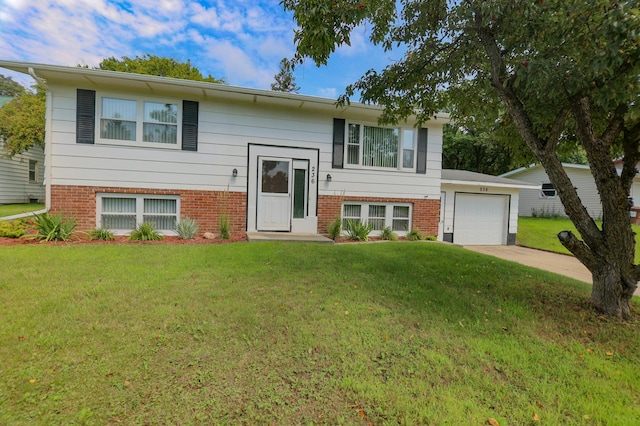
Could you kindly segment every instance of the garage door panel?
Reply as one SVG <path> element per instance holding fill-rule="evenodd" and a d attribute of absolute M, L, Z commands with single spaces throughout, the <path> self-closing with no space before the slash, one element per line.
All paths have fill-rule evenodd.
<path fill-rule="evenodd" d="M 454 243 L 464 245 L 506 245 L 509 196 L 505 195 L 475 194 L 455 193 L 454 220 Z"/>

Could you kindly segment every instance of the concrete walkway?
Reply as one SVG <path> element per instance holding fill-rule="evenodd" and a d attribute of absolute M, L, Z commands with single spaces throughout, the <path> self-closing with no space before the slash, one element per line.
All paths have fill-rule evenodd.
<path fill-rule="evenodd" d="M 468 250 L 493 256 L 506 260 L 515 262 L 532 267 L 570 277 L 591 284 L 592 280 L 591 274 L 585 266 L 572 256 L 554 253 L 528 248 L 517 246 L 463 246 Z M 640 296 L 640 287 L 635 292 L 635 296 Z"/>

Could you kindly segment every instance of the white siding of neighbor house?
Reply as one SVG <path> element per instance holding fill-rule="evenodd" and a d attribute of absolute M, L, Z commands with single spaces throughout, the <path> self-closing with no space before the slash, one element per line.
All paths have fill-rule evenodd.
<path fill-rule="evenodd" d="M 97 137 L 95 144 L 77 144 L 75 139 L 76 101 L 76 87 L 49 84 L 52 106 L 50 143 L 52 166 L 50 171 L 52 185 L 68 185 L 138 187 L 158 189 L 225 190 L 246 192 L 247 188 L 247 157 L 249 144 L 256 144 L 319 149 L 319 163 L 318 178 L 320 195 L 341 195 L 383 197 L 439 198 L 443 120 L 425 123 L 428 130 L 427 175 L 395 170 L 347 169 L 332 169 L 333 117 L 371 122 L 372 118 L 353 116 L 336 109 L 334 113 L 325 111 L 234 102 L 225 102 L 188 96 L 183 99 L 199 101 L 198 152 L 192 152 L 175 149 L 101 144 Z M 182 98 L 145 93 L 138 93 L 140 99 L 182 102 Z M 132 92 L 102 91 L 97 87 L 95 102 L 99 103 L 102 95 L 132 97 Z M 235 167 L 239 175 L 234 179 L 231 172 Z M 331 174 L 333 180 L 327 183 L 326 174 Z M 99 117 L 95 126 L 99 129 Z"/>
<path fill-rule="evenodd" d="M 468 184 L 470 185 L 443 183 L 442 187 L 442 191 L 445 195 L 444 206 L 444 218 L 440 218 L 442 225 L 442 233 L 455 233 L 454 224 L 455 202 L 455 193 L 464 193 L 488 195 L 506 195 L 510 196 L 508 224 L 508 234 L 517 234 L 518 221 L 519 199 L 524 189 L 497 187 L 487 187 L 481 184 Z"/>
<path fill-rule="evenodd" d="M 589 169 L 584 168 L 565 167 L 567 174 L 576 188 L 579 196 L 582 202 L 592 217 L 598 218 L 602 215 L 602 210 L 598 192 L 595 185 L 593 178 Z M 539 190 L 522 189 L 520 193 L 520 201 L 519 214 L 522 216 L 532 216 L 534 211 L 559 214 L 564 216 L 565 212 L 564 208 L 558 196 L 554 198 L 541 198 Z M 549 179 L 544 169 L 540 166 L 534 166 L 519 173 L 510 175 L 509 178 L 515 179 L 536 184 L 548 183 Z"/>
<path fill-rule="evenodd" d="M 36 199 L 42 203 L 44 200 L 45 189 L 43 184 L 44 174 L 44 152 L 42 147 L 35 147 L 25 152 L 17 155 L 12 158 L 8 158 L 0 157 L 0 204 L 28 203 L 30 199 Z M 36 183 L 29 182 L 29 160 L 37 161 L 36 176 Z M 3 150 L 0 142 L 0 152 Z"/>

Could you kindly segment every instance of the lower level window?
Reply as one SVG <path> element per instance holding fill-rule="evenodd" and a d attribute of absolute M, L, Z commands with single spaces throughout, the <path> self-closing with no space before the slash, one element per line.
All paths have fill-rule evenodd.
<path fill-rule="evenodd" d="M 171 196 L 115 194 L 100 194 L 98 198 L 98 227 L 108 229 L 115 232 L 128 232 L 136 228 L 143 223 L 151 223 L 156 230 L 164 232 L 173 232 L 179 216 L 179 197 Z"/>
<path fill-rule="evenodd" d="M 342 210 L 343 228 L 345 227 L 348 221 L 368 223 L 372 228 L 372 234 L 375 235 L 385 228 L 390 227 L 393 231 L 403 235 L 411 230 L 411 204 L 369 203 L 352 203 L 348 202 L 343 204 Z"/>

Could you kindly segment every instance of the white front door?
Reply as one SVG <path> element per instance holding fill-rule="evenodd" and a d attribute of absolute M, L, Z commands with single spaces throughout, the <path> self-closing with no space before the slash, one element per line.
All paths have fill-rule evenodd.
<path fill-rule="evenodd" d="M 271 157 L 258 157 L 258 164 L 259 175 L 257 193 L 257 229 L 264 231 L 291 231 L 291 216 L 292 208 L 291 204 L 292 170 L 292 160 L 290 159 Z"/>

